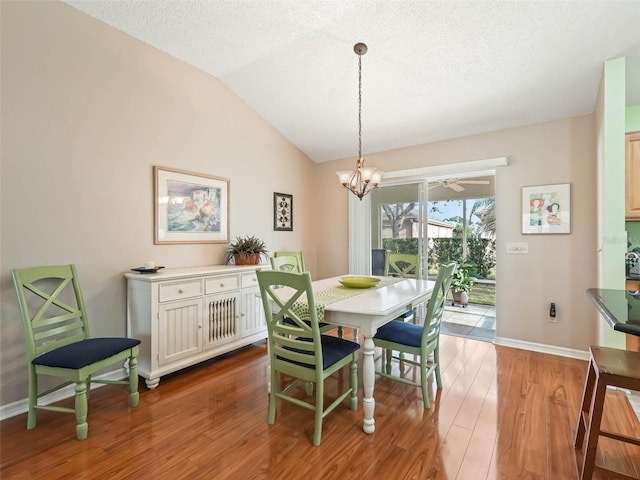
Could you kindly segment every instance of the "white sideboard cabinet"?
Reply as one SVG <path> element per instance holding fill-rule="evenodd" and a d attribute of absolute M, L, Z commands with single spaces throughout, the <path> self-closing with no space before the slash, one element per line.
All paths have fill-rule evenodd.
<path fill-rule="evenodd" d="M 211 266 L 161 270 L 154 274 L 127 273 L 127 336 L 141 340 L 138 361 L 138 372 L 146 381 L 147 388 L 157 388 L 162 376 L 266 338 L 266 324 L 255 271 L 259 268 L 271 269 L 266 265 L 252 266 Z"/>

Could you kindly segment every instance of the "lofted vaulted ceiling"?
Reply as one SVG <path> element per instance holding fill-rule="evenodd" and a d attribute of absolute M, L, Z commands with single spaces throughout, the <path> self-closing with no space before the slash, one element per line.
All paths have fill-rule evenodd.
<path fill-rule="evenodd" d="M 217 78 L 315 162 L 357 156 L 357 58 L 352 45 L 364 41 L 370 49 L 363 57 L 363 154 L 376 152 L 593 112 L 605 60 L 627 55 L 627 104 L 640 105 L 640 1 L 436 1 L 208 0 L 64 0 L 68 4 Z"/>

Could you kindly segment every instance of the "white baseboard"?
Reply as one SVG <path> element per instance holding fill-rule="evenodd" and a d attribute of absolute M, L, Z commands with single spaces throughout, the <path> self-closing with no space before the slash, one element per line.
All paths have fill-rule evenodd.
<path fill-rule="evenodd" d="M 8 404 L 0 406 L 0 421 L 23 413 L 28 412 L 28 398 L 27 398 Z M 40 398 L 39 403 L 43 405 L 51 404 L 67 398 L 75 396 L 75 386 L 71 384 L 59 390 Z M 127 378 L 128 374 L 123 368 L 94 377 L 99 380 L 122 380 Z M 97 383 L 92 385 L 92 390 L 106 385 Z"/>
<path fill-rule="evenodd" d="M 494 344 L 504 346 L 543 353 L 555 355 L 588 361 L 590 358 L 588 350 L 584 351 L 549 345 L 530 342 L 527 342 L 500 337 L 496 337 L 494 343 Z"/>

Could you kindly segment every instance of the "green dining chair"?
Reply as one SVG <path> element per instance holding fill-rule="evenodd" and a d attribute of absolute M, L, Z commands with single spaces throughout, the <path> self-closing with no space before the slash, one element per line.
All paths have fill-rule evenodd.
<path fill-rule="evenodd" d="M 276 257 L 274 256 L 270 258 L 272 269 L 278 271 L 285 271 L 289 272 L 302 273 L 303 271 L 300 266 L 299 259 L 300 257 L 292 255 L 281 255 Z M 343 327 L 332 325 L 321 321 L 320 326 L 321 333 L 325 333 L 336 328 L 338 329 L 338 335 L 341 339 L 343 336 Z"/>
<path fill-rule="evenodd" d="M 428 389 L 428 377 L 435 373 L 436 382 L 438 389 L 442 388 L 439 353 L 439 341 L 440 327 L 445 304 L 446 296 L 451 284 L 453 273 L 456 267 L 456 263 L 451 263 L 441 266 L 437 277 L 432 295 L 428 302 L 424 325 L 420 326 L 412 323 L 393 321 L 386 324 L 379 328 L 373 339 L 375 346 L 380 347 L 386 350 L 386 361 L 383 369 L 375 372 L 381 376 L 404 383 L 421 387 L 425 410 L 430 408 Z M 392 374 L 392 360 L 397 360 L 420 368 L 420 384 L 416 383 L 406 378 Z M 428 365 L 428 356 L 433 352 L 433 361 Z M 413 355 L 414 360 L 408 360 L 406 354 Z M 394 356 L 392 352 L 398 352 L 405 355 Z"/>
<path fill-rule="evenodd" d="M 420 265 L 420 255 L 411 254 L 387 253 L 385 259 L 384 276 L 391 276 L 405 278 L 421 278 Z M 405 312 L 397 317 L 396 320 L 405 321 L 408 319 L 413 319 L 415 324 L 416 309 L 414 308 Z"/>
<path fill-rule="evenodd" d="M 275 251 L 273 256 L 277 257 L 284 256 L 295 256 L 298 260 L 299 267 L 302 272 L 306 271 L 306 268 L 304 260 L 304 256 L 302 251 Z"/>
<path fill-rule="evenodd" d="M 302 273 L 304 270 L 301 268 L 298 257 L 293 255 L 281 255 L 279 256 L 272 256 L 270 260 L 273 270 L 285 271 L 298 273 Z"/>
<path fill-rule="evenodd" d="M 323 418 L 337 407 L 345 398 L 350 397 L 350 409 L 357 410 L 357 364 L 359 344 L 341 338 L 321 334 L 311 280 L 309 272 L 299 273 L 258 270 L 257 277 L 267 323 L 270 370 L 270 393 L 267 424 L 275 424 L 278 400 L 284 400 L 313 411 L 315 415 L 313 445 L 318 446 L 321 442 L 322 426 Z M 349 386 L 328 407 L 324 407 L 324 380 L 349 365 Z M 310 392 L 307 388 L 308 382 L 315 385 L 315 404 L 304 400 L 305 396 L 293 393 L 301 387 Z M 290 288 L 276 288 L 282 286 Z"/>
<path fill-rule="evenodd" d="M 393 276 L 405 278 L 421 278 L 420 265 L 420 255 L 416 254 L 387 253 L 385 259 L 385 263 L 384 276 Z"/>
<path fill-rule="evenodd" d="M 27 429 L 36 427 L 36 410 L 46 410 L 76 414 L 76 435 L 79 440 L 86 439 L 88 432 L 87 414 L 88 410 L 88 400 L 91 383 L 129 384 L 129 406 L 136 406 L 139 400 L 138 385 L 137 358 L 140 341 L 132 338 L 90 338 L 85 306 L 74 264 L 16 269 L 11 271 L 25 334 L 28 365 L 28 408 Z M 39 403 L 39 398 L 75 383 L 75 408 L 69 408 Z M 92 374 L 116 364 L 121 368 L 124 361 L 128 361 L 128 380 L 92 380 Z M 43 392 L 39 392 L 38 379 L 40 375 L 61 377 L 67 380 Z"/>

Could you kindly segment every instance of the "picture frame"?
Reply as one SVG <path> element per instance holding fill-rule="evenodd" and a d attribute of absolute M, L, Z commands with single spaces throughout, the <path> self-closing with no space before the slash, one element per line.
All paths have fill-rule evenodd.
<path fill-rule="evenodd" d="M 570 234 L 570 216 L 571 211 L 570 184 L 557 184 L 522 187 L 522 234 Z"/>
<path fill-rule="evenodd" d="M 293 195 L 274 192 L 273 203 L 273 213 L 274 231 L 293 231 Z"/>
<path fill-rule="evenodd" d="M 154 166 L 154 244 L 222 243 L 228 243 L 230 238 L 229 226 L 230 196 L 230 181 L 226 178 L 158 166 Z"/>

